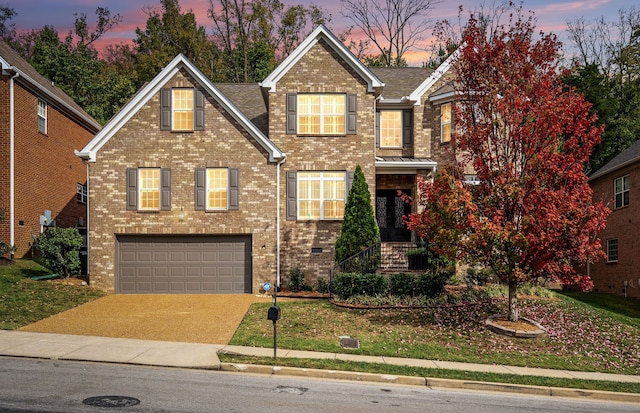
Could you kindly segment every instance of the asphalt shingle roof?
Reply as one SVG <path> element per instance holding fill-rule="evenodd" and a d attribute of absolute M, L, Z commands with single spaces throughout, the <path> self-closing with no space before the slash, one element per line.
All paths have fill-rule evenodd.
<path fill-rule="evenodd" d="M 592 180 L 599 177 L 616 170 L 626 165 L 636 161 L 640 161 L 640 140 L 638 140 L 628 148 L 619 154 L 598 170 L 591 175 L 589 179 Z"/>
<path fill-rule="evenodd" d="M 369 69 L 385 84 L 381 95 L 386 99 L 399 99 L 410 94 L 433 72 L 431 69 L 414 67 L 378 67 Z"/>

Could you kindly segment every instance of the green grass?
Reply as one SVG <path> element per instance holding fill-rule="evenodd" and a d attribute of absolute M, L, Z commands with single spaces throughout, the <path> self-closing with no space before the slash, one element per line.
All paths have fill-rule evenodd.
<path fill-rule="evenodd" d="M 562 292 L 561 294 L 576 301 L 581 303 L 586 306 L 601 310 L 602 313 L 607 315 L 616 319 L 621 323 L 626 324 L 633 325 L 640 328 L 640 299 L 627 298 L 611 294 L 588 292 L 590 293 L 580 292 Z"/>
<path fill-rule="evenodd" d="M 11 265 L 0 265 L 0 329 L 7 330 L 12 330 L 16 329 L 93 300 L 105 295 L 104 293 L 86 286 L 66 285 L 59 283 L 47 281 L 34 281 L 30 277 L 51 274 L 49 270 L 33 260 L 17 260 Z"/>
<path fill-rule="evenodd" d="M 337 360 L 315 359 L 280 358 L 276 360 L 272 358 L 219 354 L 220 361 L 227 363 L 266 365 L 315 369 L 332 370 L 417 377 L 450 379 L 459 380 L 539 386 L 632 393 L 640 393 L 640 383 L 602 381 L 594 380 L 571 379 L 491 373 L 457 370 L 424 368 L 372 363 L 357 362 Z"/>
<path fill-rule="evenodd" d="M 433 309 L 354 310 L 337 307 L 326 301 L 279 301 L 283 316 L 278 323 L 278 347 L 288 349 L 333 352 L 349 352 L 354 354 L 510 365 L 556 369 L 640 375 L 640 360 L 636 349 L 640 338 L 640 330 L 634 317 L 621 316 L 611 309 L 602 309 L 560 295 L 553 299 L 520 299 L 522 315 L 536 320 L 549 329 L 547 337 L 536 339 L 519 339 L 496 334 L 487 330 L 482 323 L 488 315 L 505 313 L 505 300 L 464 307 L 441 307 Z M 250 308 L 229 344 L 235 345 L 273 347 L 273 324 L 265 319 L 269 303 L 257 303 Z M 338 337 L 346 335 L 359 339 L 361 346 L 358 350 L 345 350 L 340 347 Z"/>

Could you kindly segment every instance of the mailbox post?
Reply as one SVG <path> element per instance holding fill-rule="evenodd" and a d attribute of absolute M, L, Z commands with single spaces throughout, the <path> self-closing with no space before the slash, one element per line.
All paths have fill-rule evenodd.
<path fill-rule="evenodd" d="M 267 319 L 272 321 L 273 323 L 274 350 L 274 359 L 276 359 L 277 337 L 277 328 L 276 324 L 279 319 L 281 315 L 281 310 L 276 301 L 277 299 L 276 293 L 278 288 L 276 287 L 273 292 L 273 301 L 272 299 L 273 305 L 268 310 Z M 264 290 L 267 292 L 269 291 L 271 287 L 270 283 L 266 282 L 263 285 Z"/>

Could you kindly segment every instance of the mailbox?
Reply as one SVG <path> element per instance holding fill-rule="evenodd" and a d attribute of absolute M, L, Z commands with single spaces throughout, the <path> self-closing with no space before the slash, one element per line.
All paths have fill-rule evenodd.
<path fill-rule="evenodd" d="M 275 322 L 276 321 L 280 319 L 280 317 L 281 311 L 279 306 L 275 305 L 268 309 L 268 312 L 267 319 Z"/>

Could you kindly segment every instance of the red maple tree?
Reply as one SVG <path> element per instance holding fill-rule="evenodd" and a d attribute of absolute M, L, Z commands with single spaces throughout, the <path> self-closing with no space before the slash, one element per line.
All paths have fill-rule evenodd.
<path fill-rule="evenodd" d="M 517 288 L 520 283 L 541 277 L 567 284 L 576 284 L 587 290 L 593 286 L 589 277 L 575 271 L 576 264 L 590 262 L 605 255 L 595 234 L 604 228 L 609 211 L 603 203 L 594 203 L 583 167 L 593 148 L 600 140 L 602 129 L 595 126 L 596 117 L 589 114 L 590 105 L 581 94 L 563 84 L 558 59 L 560 44 L 552 34 L 534 33 L 533 16 L 512 18 L 507 26 L 498 26 L 490 33 L 472 15 L 465 29 L 463 48 L 455 67 L 457 71 L 455 109 L 456 132 L 453 139 L 458 164 L 442 170 L 433 182 L 421 182 L 417 201 L 425 210 L 408 217 L 409 228 L 430 239 L 440 252 L 468 263 L 488 266 L 509 289 L 509 320 L 518 321 Z M 479 181 L 477 185 L 466 184 L 460 171 L 464 165 L 472 165 Z"/>

